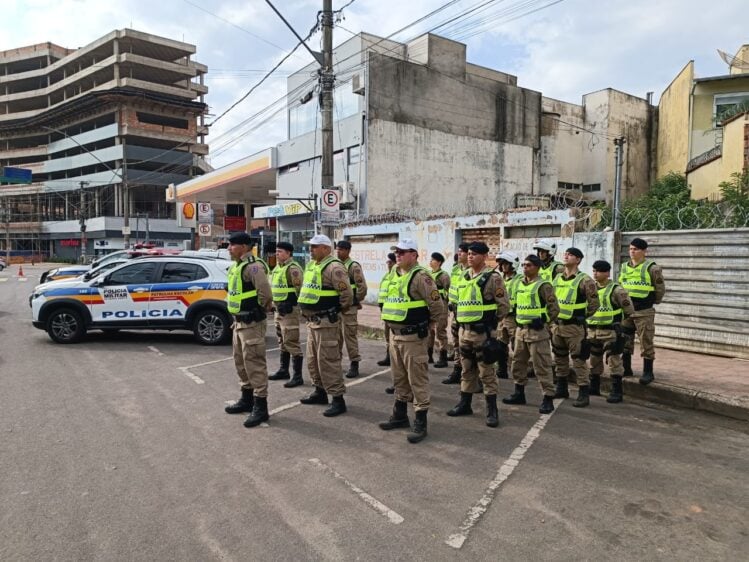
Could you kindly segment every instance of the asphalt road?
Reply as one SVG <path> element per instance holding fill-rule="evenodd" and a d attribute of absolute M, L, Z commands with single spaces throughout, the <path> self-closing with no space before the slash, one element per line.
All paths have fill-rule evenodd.
<path fill-rule="evenodd" d="M 375 425 L 389 416 L 391 397 L 384 394 L 390 375 L 374 364 L 382 353 L 382 342 L 363 340 L 362 375 L 345 395 L 350 412 L 335 419 L 323 418 L 320 407 L 297 405 L 310 386 L 284 390 L 280 382 L 271 382 L 269 404 L 276 412 L 266 426 L 245 430 L 242 417 L 223 413 L 224 402 L 239 396 L 229 347 L 200 347 L 185 333 L 124 332 L 116 336 L 93 333 L 80 345 L 60 346 L 31 326 L 27 297 L 36 280 L 20 281 L 0 272 L 0 560 L 526 560 L 722 560 L 743 558 L 749 547 L 749 429 L 746 424 L 714 416 L 630 401 L 614 406 L 597 397 L 590 408 L 579 410 L 564 400 L 550 418 L 538 415 L 539 392 L 535 385 L 529 387 L 530 406 L 501 408 L 499 429 L 484 426 L 483 399 L 476 397 L 473 417 L 450 419 L 444 413 L 456 402 L 457 388 L 438 384 L 446 370 L 434 370 L 428 439 L 416 446 L 406 443 L 404 431 L 384 432 Z M 276 370 L 279 351 L 268 351 L 269 369 Z M 276 349 L 275 337 L 267 338 L 268 350 Z M 41 268 L 25 269 L 37 277 Z M 502 380 L 503 395 L 511 385 Z"/>

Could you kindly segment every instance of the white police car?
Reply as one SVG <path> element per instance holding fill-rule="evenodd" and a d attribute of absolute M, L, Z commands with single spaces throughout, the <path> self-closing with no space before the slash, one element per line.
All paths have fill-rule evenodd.
<path fill-rule="evenodd" d="M 231 319 L 226 307 L 227 273 L 232 262 L 208 258 L 174 256 L 152 256 L 133 259 L 93 279 L 87 280 L 79 279 L 41 285 L 36 288 L 30 299 L 33 325 L 47 332 L 52 340 L 59 343 L 74 343 L 80 341 L 89 329 L 113 331 L 121 329 L 192 330 L 197 341 L 208 346 L 228 342 L 231 336 Z"/>

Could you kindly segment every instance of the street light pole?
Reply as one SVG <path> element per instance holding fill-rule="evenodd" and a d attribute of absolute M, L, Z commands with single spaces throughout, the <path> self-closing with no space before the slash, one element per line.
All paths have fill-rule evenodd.
<path fill-rule="evenodd" d="M 89 182 L 83 181 L 79 181 L 80 189 L 79 217 L 80 231 L 81 261 L 85 262 L 86 244 L 86 217 L 87 219 L 86 202 L 84 188 L 89 185 Z"/>

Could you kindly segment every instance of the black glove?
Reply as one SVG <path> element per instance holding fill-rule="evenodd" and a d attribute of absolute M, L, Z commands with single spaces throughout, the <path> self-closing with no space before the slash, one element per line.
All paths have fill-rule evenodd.
<path fill-rule="evenodd" d="M 455 311 L 455 305 L 452 303 L 448 303 L 448 311 L 453 312 Z"/>
<path fill-rule="evenodd" d="M 545 327 L 545 322 L 540 318 L 534 318 L 531 322 L 530 324 L 530 328 L 537 331 L 543 330 Z"/>

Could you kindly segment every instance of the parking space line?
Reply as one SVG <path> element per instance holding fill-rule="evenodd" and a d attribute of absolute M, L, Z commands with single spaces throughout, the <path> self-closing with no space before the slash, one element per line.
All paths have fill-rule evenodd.
<path fill-rule="evenodd" d="M 183 373 L 185 375 L 192 380 L 197 384 L 205 384 L 205 381 L 198 376 L 193 373 L 186 367 L 181 367 L 179 368 Z"/>
<path fill-rule="evenodd" d="M 165 354 L 159 350 L 154 346 L 148 346 L 148 349 L 153 352 L 157 354 L 159 356 L 164 356 Z"/>
<path fill-rule="evenodd" d="M 229 356 L 229 357 L 191 365 L 183 367 L 180 367 L 180 369 L 190 369 L 209 365 L 227 361 L 233 360 L 233 356 Z M 278 351 L 280 348 L 276 347 L 278 348 L 274 348 L 266 350 L 266 353 L 274 351 Z"/>
<path fill-rule="evenodd" d="M 466 517 L 456 533 L 453 534 L 444 542 L 455 549 L 460 549 L 466 541 L 471 530 L 488 509 L 496 495 L 496 491 L 508 479 L 542 431 L 552 416 L 557 410 L 564 400 L 555 401 L 555 409 L 551 414 L 541 415 L 537 422 L 530 428 L 519 444 L 511 453 L 509 457 L 500 467 L 495 477 L 490 483 L 483 495 L 474 506 L 469 509 Z"/>
<path fill-rule="evenodd" d="M 385 516 L 391 523 L 396 525 L 400 524 L 404 521 L 403 517 L 363 490 L 351 482 L 342 475 L 316 458 L 313 458 L 308 461 L 331 475 L 335 478 L 340 480 L 360 498 L 365 503 L 379 514 Z"/>

